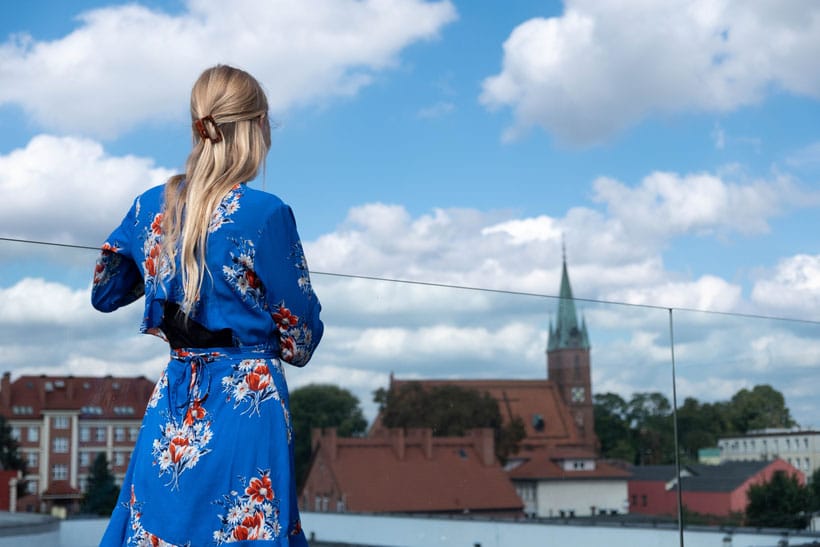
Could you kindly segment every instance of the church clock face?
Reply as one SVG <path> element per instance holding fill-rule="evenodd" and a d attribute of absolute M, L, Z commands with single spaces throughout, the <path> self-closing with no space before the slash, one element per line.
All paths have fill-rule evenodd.
<path fill-rule="evenodd" d="M 571 387 L 571 401 L 574 403 L 581 403 L 585 401 L 585 387 Z"/>

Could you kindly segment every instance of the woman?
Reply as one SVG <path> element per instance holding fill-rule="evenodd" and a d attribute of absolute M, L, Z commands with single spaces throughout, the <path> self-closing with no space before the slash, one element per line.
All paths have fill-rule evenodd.
<path fill-rule="evenodd" d="M 91 303 L 106 313 L 146 296 L 142 331 L 168 340 L 172 356 L 150 399 L 117 504 L 101 546 L 201 546 L 243 541 L 242 545 L 307 545 L 299 521 L 293 472 L 293 443 L 286 383 L 280 360 L 301 367 L 308 362 L 323 333 L 319 302 L 314 294 L 291 209 L 277 197 L 245 186 L 256 176 L 270 146 L 267 98 L 258 82 L 246 72 L 224 65 L 205 70 L 194 85 L 191 98 L 194 145 L 184 173 L 138 196 L 120 226 L 108 237 L 95 270 Z"/>

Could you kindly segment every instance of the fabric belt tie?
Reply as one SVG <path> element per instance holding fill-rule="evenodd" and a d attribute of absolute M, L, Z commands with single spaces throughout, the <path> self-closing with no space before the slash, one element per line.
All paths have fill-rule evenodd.
<path fill-rule="evenodd" d="M 220 355 L 218 352 L 206 353 L 197 353 L 178 350 L 173 352 L 173 358 L 186 365 L 184 371 L 174 383 L 167 386 L 168 393 L 169 412 L 175 419 L 181 409 L 186 409 L 184 421 L 190 426 L 195 418 L 194 413 L 198 412 L 202 404 L 207 398 L 210 391 L 211 373 L 207 365 Z M 177 394 L 181 387 L 186 381 L 188 385 L 185 394 L 185 399 L 182 403 L 176 404 Z"/>

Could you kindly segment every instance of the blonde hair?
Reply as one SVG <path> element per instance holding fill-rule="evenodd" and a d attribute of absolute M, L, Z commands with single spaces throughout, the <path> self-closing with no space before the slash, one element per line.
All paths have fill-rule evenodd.
<path fill-rule="evenodd" d="M 270 125 L 267 118 L 268 104 L 264 91 L 256 79 L 246 72 L 230 66 L 218 65 L 204 71 L 194 84 L 191 95 L 191 114 L 194 144 L 186 163 L 185 174 L 170 177 L 164 192 L 164 211 L 161 225 L 163 236 L 162 255 L 173 276 L 179 258 L 184 298 L 179 307 L 187 317 L 192 313 L 198 300 L 207 266 L 205 262 L 205 252 L 210 222 L 220 202 L 235 185 L 254 179 L 270 147 Z"/>

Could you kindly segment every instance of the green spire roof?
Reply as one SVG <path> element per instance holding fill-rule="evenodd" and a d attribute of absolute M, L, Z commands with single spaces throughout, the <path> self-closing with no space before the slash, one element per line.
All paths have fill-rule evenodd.
<path fill-rule="evenodd" d="M 566 259 L 564 256 L 560 292 L 560 297 L 556 324 L 554 329 L 550 321 L 547 351 L 562 349 L 590 349 L 585 320 L 582 320 L 581 326 L 579 327 L 574 299 L 567 271 Z"/>

